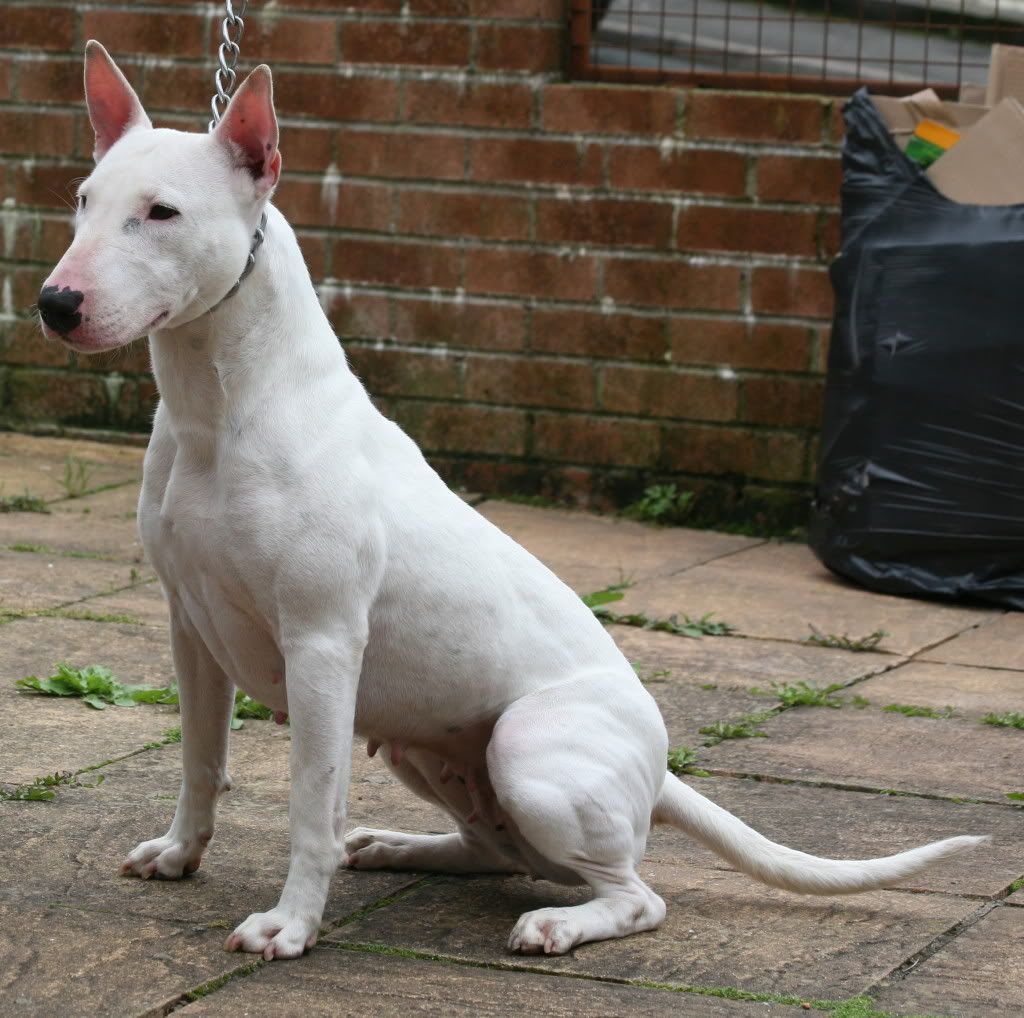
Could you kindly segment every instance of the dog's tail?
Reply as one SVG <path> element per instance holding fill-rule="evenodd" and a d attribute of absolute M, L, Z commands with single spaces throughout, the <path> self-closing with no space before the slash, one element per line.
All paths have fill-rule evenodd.
<path fill-rule="evenodd" d="M 800 893 L 829 895 L 857 893 L 894 884 L 918 873 L 944 859 L 988 841 L 988 837 L 964 836 L 954 837 L 886 857 L 862 860 L 832 860 L 804 853 L 775 843 L 755 831 L 734 816 L 668 773 L 653 814 L 654 822 L 667 823 L 682 830 L 749 876 L 772 886 Z"/>

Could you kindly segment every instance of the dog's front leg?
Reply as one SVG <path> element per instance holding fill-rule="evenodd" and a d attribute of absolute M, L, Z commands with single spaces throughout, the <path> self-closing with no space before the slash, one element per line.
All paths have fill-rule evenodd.
<path fill-rule="evenodd" d="M 344 858 L 344 838 L 346 803 L 350 774 L 356 694 L 365 640 L 333 638 L 305 639 L 285 653 L 289 718 L 292 732 L 290 759 L 291 775 L 290 808 L 291 857 L 287 879 L 278 905 L 266 913 L 253 913 L 227 938 L 226 949 L 262 953 L 265 959 L 297 957 L 315 943 L 332 876 Z"/>
<path fill-rule="evenodd" d="M 171 644 L 180 700 L 182 748 L 182 784 L 173 820 L 166 835 L 139 844 L 121 865 L 121 874 L 129 876 L 179 878 L 198 869 L 204 851 L 213 834 L 217 795 L 231 786 L 226 770 L 228 738 L 234 695 L 233 683 L 217 664 L 199 636 L 172 601 L 171 610 Z"/>

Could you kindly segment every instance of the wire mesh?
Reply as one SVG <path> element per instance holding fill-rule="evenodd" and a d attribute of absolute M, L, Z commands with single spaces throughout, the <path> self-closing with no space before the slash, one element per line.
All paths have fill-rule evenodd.
<path fill-rule="evenodd" d="M 863 84 L 886 94 L 908 94 L 928 85 L 944 96 L 956 96 L 962 84 L 986 84 L 991 44 L 1024 45 L 1024 0 L 827 0 L 815 3 L 805 0 L 572 0 L 572 76 L 579 78 L 620 81 L 668 81 L 765 90 L 810 91 L 843 94 Z"/>

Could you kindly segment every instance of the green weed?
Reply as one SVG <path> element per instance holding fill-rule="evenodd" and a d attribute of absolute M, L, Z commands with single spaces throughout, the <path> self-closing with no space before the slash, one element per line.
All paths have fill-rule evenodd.
<path fill-rule="evenodd" d="M 879 629 L 863 637 L 853 638 L 846 634 L 827 634 L 818 629 L 812 624 L 808 624 L 812 634 L 805 638 L 804 642 L 818 646 L 846 650 L 856 652 L 874 651 L 883 639 L 891 634 L 884 630 Z"/>
<path fill-rule="evenodd" d="M 769 692 L 765 694 L 760 690 L 751 690 L 759 695 L 773 695 L 779 702 L 785 708 L 808 706 L 839 708 L 843 705 L 842 699 L 831 694 L 843 687 L 839 684 L 831 684 L 823 688 L 819 688 L 808 682 L 801 680 L 793 683 L 773 683 Z"/>
<path fill-rule="evenodd" d="M 623 510 L 623 515 L 639 520 L 661 524 L 678 525 L 684 523 L 693 510 L 695 494 L 690 491 L 679 491 L 675 484 L 651 485 L 646 488 L 642 497 Z"/>
<path fill-rule="evenodd" d="M 270 720 L 273 716 L 272 709 L 255 700 L 239 690 L 235 695 L 235 701 L 231 727 L 233 731 L 244 727 L 244 719 Z"/>
<path fill-rule="evenodd" d="M 1004 794 L 1006 798 L 1015 801 L 1024 802 L 1024 792 L 1012 792 Z"/>
<path fill-rule="evenodd" d="M 61 482 L 68 499 L 79 498 L 87 492 L 93 468 L 81 460 L 69 454 L 66 459 L 64 473 Z"/>
<path fill-rule="evenodd" d="M 863 709 L 870 706 L 871 701 L 860 694 L 856 694 L 851 699 L 851 704 L 858 709 Z"/>
<path fill-rule="evenodd" d="M 718 721 L 700 728 L 698 733 L 708 736 L 704 746 L 712 746 L 726 740 L 759 737 L 769 737 L 758 726 L 773 716 L 773 712 L 764 712 L 745 715 L 735 721 Z"/>
<path fill-rule="evenodd" d="M 76 776 L 70 771 L 62 771 L 35 779 L 30 783 L 17 786 L 12 789 L 6 789 L 0 788 L 0 801 L 52 801 L 56 796 L 54 789 L 61 786 L 94 788 L 103 782 L 104 776 L 100 775 L 96 782 L 87 784 L 78 781 Z"/>
<path fill-rule="evenodd" d="M 42 498 L 32 495 L 26 489 L 23 495 L 4 496 L 0 493 L 0 513 L 29 512 L 47 514 L 51 512 L 46 503 Z"/>
<path fill-rule="evenodd" d="M 948 705 L 940 710 L 935 708 L 919 705 L 894 703 L 886 705 L 881 709 L 885 712 L 898 713 L 908 717 L 920 717 L 936 719 L 951 719 L 955 713 L 954 708 Z"/>
<path fill-rule="evenodd" d="M 671 676 L 671 670 L 666 668 L 655 669 L 648 671 L 642 670 L 636 663 L 632 663 L 634 670 L 643 684 L 663 682 Z"/>
<path fill-rule="evenodd" d="M 989 725 L 1004 727 L 1009 727 L 1024 730 L 1024 713 L 1012 712 L 1006 712 L 1001 714 L 993 713 L 989 713 L 983 717 L 982 722 Z"/>
<path fill-rule="evenodd" d="M 55 675 L 44 678 L 29 676 L 14 682 L 17 688 L 27 692 L 64 697 L 78 697 L 87 705 L 95 709 L 105 709 L 109 705 L 121 707 L 133 707 L 140 703 L 177 704 L 177 691 L 170 687 L 155 687 L 144 685 L 129 685 L 121 683 L 108 668 L 97 665 L 89 665 L 83 668 L 73 668 L 64 663 L 57 663 Z"/>
<path fill-rule="evenodd" d="M 163 735 L 164 737 L 163 744 L 172 744 L 181 743 L 182 739 L 182 731 L 180 725 L 164 730 Z"/>
<path fill-rule="evenodd" d="M 1008 895 L 1012 894 L 1021 889 L 1024 888 L 1024 876 L 1013 881 L 1009 886 L 1007 892 Z"/>
<path fill-rule="evenodd" d="M 678 776 L 686 774 L 702 777 L 710 776 L 708 772 L 698 767 L 699 757 L 698 752 L 690 747 L 682 746 L 675 749 L 669 749 L 667 763 L 669 771 Z"/>

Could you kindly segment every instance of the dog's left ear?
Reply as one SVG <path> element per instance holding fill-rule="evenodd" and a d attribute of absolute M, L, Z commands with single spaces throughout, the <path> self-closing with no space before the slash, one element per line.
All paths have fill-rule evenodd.
<path fill-rule="evenodd" d="M 228 147 L 237 165 L 252 176 L 260 198 L 272 191 L 279 179 L 281 168 L 281 156 L 278 150 L 278 126 L 273 104 L 273 92 L 271 71 L 264 63 L 253 70 L 235 93 L 214 133 L 215 138 Z"/>

